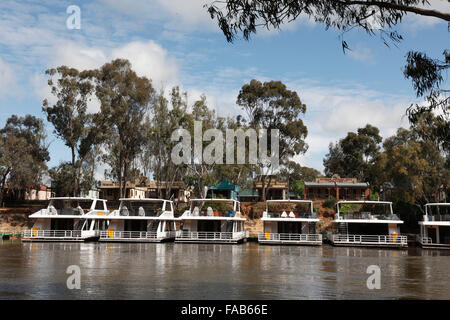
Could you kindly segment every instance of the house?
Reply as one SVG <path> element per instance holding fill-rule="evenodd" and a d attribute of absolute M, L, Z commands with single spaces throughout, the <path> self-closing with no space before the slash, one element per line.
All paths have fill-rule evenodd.
<path fill-rule="evenodd" d="M 4 187 L 5 191 L 5 200 L 33 201 L 31 200 L 44 201 L 49 200 L 55 194 L 52 192 L 52 188 L 45 185 L 34 186 L 30 185 L 25 186 L 18 189 L 12 189 L 6 183 Z"/>
<path fill-rule="evenodd" d="M 99 194 L 99 198 L 111 201 L 117 201 L 121 198 L 120 195 L 120 188 L 118 182 L 110 181 L 101 181 L 99 189 L 100 190 Z M 125 198 L 141 199 L 146 197 L 147 187 L 143 186 L 138 186 L 134 183 L 126 182 Z"/>
<path fill-rule="evenodd" d="M 187 202 L 190 196 L 190 191 L 188 191 L 184 182 L 182 181 L 176 181 L 170 182 L 153 180 L 155 181 L 150 181 L 146 184 L 147 188 L 147 198 L 160 198 L 177 202 Z M 161 192 L 161 197 L 159 197 L 158 192 L 158 188 Z"/>
<path fill-rule="evenodd" d="M 289 194 L 288 187 L 288 182 L 279 181 L 273 176 L 268 176 L 265 178 L 266 200 L 284 200 L 288 199 Z M 254 181 L 254 188 L 258 193 L 260 200 L 264 198 L 262 196 L 263 190 L 263 185 L 262 181 Z"/>
<path fill-rule="evenodd" d="M 364 200 L 369 198 L 370 194 L 369 183 L 365 182 L 358 182 L 356 178 L 342 178 L 336 174 L 331 177 L 319 177 L 313 182 L 305 182 L 305 199 L 312 200 L 318 200 L 327 199 L 331 197 L 334 197 L 339 200 Z"/>
<path fill-rule="evenodd" d="M 48 200 L 52 197 L 53 193 L 51 188 L 45 185 L 39 185 L 26 190 L 24 193 L 24 200 L 37 200 L 44 201 Z"/>
<path fill-rule="evenodd" d="M 228 199 L 239 200 L 239 187 L 235 184 L 230 183 L 227 179 L 223 179 L 215 186 L 208 187 L 206 198 L 223 198 Z"/>
<path fill-rule="evenodd" d="M 253 189 L 242 189 L 242 190 L 239 195 L 240 197 L 240 202 L 258 202 L 259 200 L 259 196 L 257 191 Z"/>

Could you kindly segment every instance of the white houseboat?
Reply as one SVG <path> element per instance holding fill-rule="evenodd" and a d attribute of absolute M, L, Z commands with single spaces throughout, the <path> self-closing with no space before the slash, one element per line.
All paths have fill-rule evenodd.
<path fill-rule="evenodd" d="M 266 203 L 266 208 L 261 219 L 263 223 L 263 232 L 258 235 L 258 242 L 262 244 L 283 244 L 306 245 L 322 245 L 322 235 L 316 232 L 316 224 L 320 221 L 313 209 L 313 202 L 309 200 L 268 200 Z"/>
<path fill-rule="evenodd" d="M 48 207 L 37 212 L 28 217 L 32 219 L 36 219 L 36 221 L 31 229 L 24 232 L 22 236 L 22 241 L 79 241 L 94 240 L 98 239 L 100 230 L 104 227 L 102 222 L 95 218 L 100 217 L 109 213 L 105 200 L 91 198 L 75 197 L 57 197 L 51 198 Z M 92 217 L 89 219 L 85 218 L 88 216 Z"/>
<path fill-rule="evenodd" d="M 356 246 L 379 247 L 407 248 L 407 236 L 400 234 L 399 225 L 404 223 L 398 216 L 393 213 L 392 202 L 374 201 L 339 201 L 336 205 L 336 211 L 334 223 L 337 232 L 328 237 L 332 244 L 338 246 Z"/>
<path fill-rule="evenodd" d="M 190 209 L 184 212 L 181 218 L 182 229 L 177 232 L 176 242 L 194 242 L 217 243 L 239 243 L 244 241 L 247 237 L 247 233 L 244 229 L 244 223 L 246 219 L 241 217 L 240 206 L 240 202 L 233 199 L 190 199 Z"/>
<path fill-rule="evenodd" d="M 130 198 L 121 198 L 119 208 L 104 218 L 108 220 L 108 226 L 107 230 L 101 231 L 99 241 L 104 242 L 153 242 L 174 241 L 176 233 L 176 222 L 178 219 L 174 217 L 174 213 L 173 202 L 168 200 L 147 198 L 140 199 Z"/>
<path fill-rule="evenodd" d="M 420 235 L 418 235 L 418 243 L 424 248 L 446 249 L 450 249 L 450 203 L 429 203 L 425 205 L 425 214 L 422 221 L 419 222 L 420 230 Z"/>

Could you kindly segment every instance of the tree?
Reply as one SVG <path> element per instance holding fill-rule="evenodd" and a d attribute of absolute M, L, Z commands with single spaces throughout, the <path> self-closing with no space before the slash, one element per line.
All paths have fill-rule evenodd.
<path fill-rule="evenodd" d="M 21 189 L 40 184 L 42 175 L 46 168 L 46 163 L 49 159 L 48 147 L 45 144 L 45 132 L 44 125 L 42 120 L 30 115 L 23 117 L 19 117 L 14 115 L 8 118 L 4 128 L 0 130 L 0 205 L 2 205 L 6 184 L 8 184 L 8 188 L 13 190 Z"/>
<path fill-rule="evenodd" d="M 439 197 L 443 188 L 445 195 L 450 179 L 450 170 L 445 164 L 445 159 L 440 152 L 433 141 L 421 139 L 414 130 L 410 130 L 399 128 L 397 134 L 385 140 L 383 145 L 385 150 L 386 164 L 384 170 L 386 181 L 391 182 L 394 187 L 394 200 L 412 203 L 419 207 L 428 202 L 438 202 L 444 200 Z"/>
<path fill-rule="evenodd" d="M 391 41 L 395 43 L 400 41 L 404 38 L 394 29 L 408 13 L 437 18 L 450 23 L 450 13 L 440 11 L 427 0 L 400 0 L 396 1 L 386 0 L 373 1 L 369 0 L 356 1 L 350 0 L 319 0 L 315 1 L 303 0 L 282 0 L 276 1 L 254 0 L 225 0 L 223 1 L 214 1 L 210 4 L 205 6 L 210 14 L 211 18 L 215 20 L 229 42 L 233 41 L 238 34 L 242 32 L 244 39 L 249 40 L 251 34 L 256 33 L 257 28 L 274 29 L 279 29 L 285 24 L 296 20 L 302 15 L 324 25 L 326 29 L 333 28 L 341 31 L 341 43 L 344 53 L 349 47 L 343 36 L 347 32 L 355 28 L 363 30 L 370 35 L 379 35 L 384 44 L 388 46 Z M 449 90 L 442 86 L 450 65 L 450 52 L 446 49 L 443 53 L 444 60 L 430 58 L 424 52 L 410 51 L 407 56 L 407 62 L 404 72 L 405 77 L 411 79 L 418 97 L 425 97 L 425 104 L 412 104 L 407 111 L 410 121 L 415 123 L 422 112 L 439 109 L 443 125 L 435 129 L 441 141 L 448 148 L 450 122 L 449 117 L 450 109 Z"/>
<path fill-rule="evenodd" d="M 145 129 L 143 121 L 149 108 L 149 104 L 153 102 L 154 90 L 150 80 L 145 77 L 139 77 L 132 69 L 129 60 L 117 59 L 109 63 L 104 64 L 100 69 L 95 72 L 94 77 L 96 84 L 96 95 L 101 103 L 100 112 L 95 120 L 97 126 L 105 133 L 107 138 L 105 144 L 109 150 L 111 157 L 106 158 L 107 162 L 110 166 L 114 176 L 118 179 L 120 187 L 120 196 L 125 197 L 125 188 L 131 163 L 137 158 L 145 141 Z"/>
<path fill-rule="evenodd" d="M 243 85 L 237 98 L 237 103 L 247 114 L 248 127 L 254 129 L 260 137 L 260 129 L 266 129 L 268 134 L 268 153 L 272 155 L 271 144 L 271 129 L 279 129 L 279 162 L 281 165 L 286 164 L 293 156 L 305 153 L 308 147 L 305 141 L 307 134 L 307 129 L 300 117 L 306 110 L 306 105 L 302 103 L 296 92 L 287 89 L 285 85 L 279 81 L 271 81 L 262 83 L 256 80 L 251 80 L 250 83 Z M 266 188 L 271 181 L 273 172 L 275 168 L 269 163 L 258 161 L 257 169 L 262 185 L 262 193 L 263 201 L 265 201 L 267 191 Z M 267 184 L 267 176 L 269 180 Z"/>
<path fill-rule="evenodd" d="M 373 174 L 372 170 L 375 162 L 380 151 L 380 144 L 382 141 L 378 128 L 368 124 L 363 128 L 356 129 L 358 133 L 350 132 L 336 144 L 330 144 L 329 148 L 329 152 L 325 157 L 323 161 L 326 176 L 331 176 L 334 174 L 338 174 L 344 177 L 355 177 L 362 181 L 367 181 L 373 184 Z"/>
<path fill-rule="evenodd" d="M 222 140 L 224 136 L 223 133 L 225 131 L 223 118 L 218 118 L 214 110 L 209 108 L 206 96 L 202 95 L 199 100 L 195 101 L 192 107 L 192 112 L 187 118 L 187 127 L 192 137 L 195 137 L 195 121 L 200 121 L 202 124 L 202 131 L 205 131 L 209 129 L 217 129 L 222 131 Z M 187 164 L 187 178 L 188 184 L 196 186 L 195 190 L 200 198 L 205 198 L 207 191 L 205 187 L 217 182 L 214 173 L 217 166 L 217 162 L 209 163 L 202 158 L 202 162 L 195 158 L 195 153 L 194 158 L 188 166 Z M 202 138 L 202 150 L 205 150 L 209 143 Z"/>
<path fill-rule="evenodd" d="M 289 182 L 289 185 L 293 185 L 294 182 L 298 180 L 304 181 L 314 181 L 319 175 L 320 177 L 320 173 L 317 169 L 302 166 L 298 163 L 294 161 L 289 161 L 280 171 L 278 175 L 281 179 Z"/>
<path fill-rule="evenodd" d="M 62 66 L 53 69 L 49 69 L 45 72 L 49 77 L 48 84 L 51 88 L 51 92 L 58 100 L 52 105 L 46 98 L 43 102 L 43 111 L 46 113 L 48 121 L 53 124 L 55 133 L 57 137 L 64 141 L 65 145 L 71 149 L 71 168 L 67 165 L 59 169 L 70 170 L 72 176 L 73 196 L 79 195 L 80 191 L 80 182 L 83 159 L 89 152 L 95 141 L 94 129 L 90 130 L 90 125 L 92 117 L 87 112 L 87 105 L 89 97 L 93 93 L 94 87 L 89 78 L 91 72 L 87 71 L 79 72 L 78 69 Z M 59 78 L 54 80 L 55 75 Z"/>
<path fill-rule="evenodd" d="M 304 15 L 316 22 L 324 24 L 326 29 L 333 28 L 345 32 L 355 28 L 361 28 L 371 35 L 375 34 L 377 29 L 381 29 L 380 34 L 384 42 L 387 38 L 397 41 L 402 39 L 401 35 L 394 31 L 388 32 L 383 30 L 391 29 L 400 23 L 408 13 L 438 18 L 450 22 L 450 13 L 430 8 L 430 3 L 426 0 L 407 0 L 391 1 L 381 0 L 377 1 L 367 0 L 358 1 L 348 0 L 319 0 L 315 1 L 303 0 L 292 1 L 288 0 L 271 1 L 259 0 L 223 0 L 214 1 L 209 5 L 205 5 L 212 19 L 216 20 L 218 25 L 229 42 L 233 41 L 238 33 L 242 32 L 244 39 L 248 40 L 252 33 L 256 33 L 257 28 L 279 29 L 285 24 L 296 20 L 300 15 Z M 343 40 L 343 48 L 348 47 Z"/>
<path fill-rule="evenodd" d="M 412 124 L 418 125 L 420 121 L 427 124 L 433 130 L 432 134 L 438 139 L 441 148 L 450 154 L 450 99 L 449 94 L 450 90 L 442 88 L 444 80 L 450 66 L 450 51 L 443 51 L 444 60 L 433 59 L 424 54 L 426 53 L 410 51 L 407 57 L 407 64 L 404 70 L 404 75 L 412 80 L 417 97 L 425 97 L 425 103 L 419 104 L 412 104 L 407 110 L 409 119 Z"/>
<path fill-rule="evenodd" d="M 295 180 L 293 184 L 292 185 L 292 190 L 296 196 L 300 197 L 300 198 L 304 199 L 304 181 L 302 180 Z"/>

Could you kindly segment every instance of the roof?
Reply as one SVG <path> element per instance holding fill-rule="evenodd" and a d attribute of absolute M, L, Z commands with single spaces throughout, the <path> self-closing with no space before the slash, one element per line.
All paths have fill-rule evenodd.
<path fill-rule="evenodd" d="M 103 201 L 108 201 L 103 199 L 98 199 L 87 197 L 53 197 L 49 199 L 52 200 L 87 200 L 92 201 L 96 200 Z"/>
<path fill-rule="evenodd" d="M 391 206 L 392 202 L 384 201 L 374 201 L 366 200 L 368 201 L 363 200 L 347 201 L 343 200 L 345 201 L 338 201 L 337 204 L 390 204 Z"/>
<path fill-rule="evenodd" d="M 306 182 L 304 183 L 306 187 L 338 187 L 361 188 L 365 188 L 369 187 L 369 183 L 365 182 Z"/>
<path fill-rule="evenodd" d="M 206 198 L 202 199 L 196 198 L 198 199 L 191 199 L 189 200 L 190 202 L 197 201 L 212 202 L 210 201 L 221 202 L 240 202 L 234 199 L 224 199 L 212 198 L 208 199 Z"/>
<path fill-rule="evenodd" d="M 450 203 L 428 203 L 426 204 L 424 205 L 426 206 L 450 206 Z"/>
<path fill-rule="evenodd" d="M 208 188 L 211 190 L 234 190 L 238 191 L 239 189 L 239 187 L 234 184 L 230 183 L 227 179 L 222 179 L 222 180 L 218 182 L 216 186 L 212 186 Z"/>
<path fill-rule="evenodd" d="M 162 199 L 154 198 L 120 198 L 119 201 L 130 201 L 147 202 L 162 202 L 166 201 L 167 202 L 174 202 L 171 200 Z"/>
<path fill-rule="evenodd" d="M 253 196 L 255 197 L 259 196 L 258 192 L 256 190 L 252 189 L 244 189 L 239 193 L 240 197 L 249 197 Z"/>
<path fill-rule="evenodd" d="M 312 204 L 314 202 L 310 200 L 293 200 L 287 199 L 285 200 L 268 200 L 265 202 L 270 203 L 268 202 L 277 203 L 290 203 L 288 202 L 297 203 L 308 203 Z"/>

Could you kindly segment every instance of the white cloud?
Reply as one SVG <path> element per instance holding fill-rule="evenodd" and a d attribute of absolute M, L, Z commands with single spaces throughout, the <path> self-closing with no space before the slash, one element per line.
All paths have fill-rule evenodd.
<path fill-rule="evenodd" d="M 17 94 L 17 88 L 16 84 L 17 80 L 16 73 L 12 66 L 11 66 L 0 58 L 0 98 Z"/>

